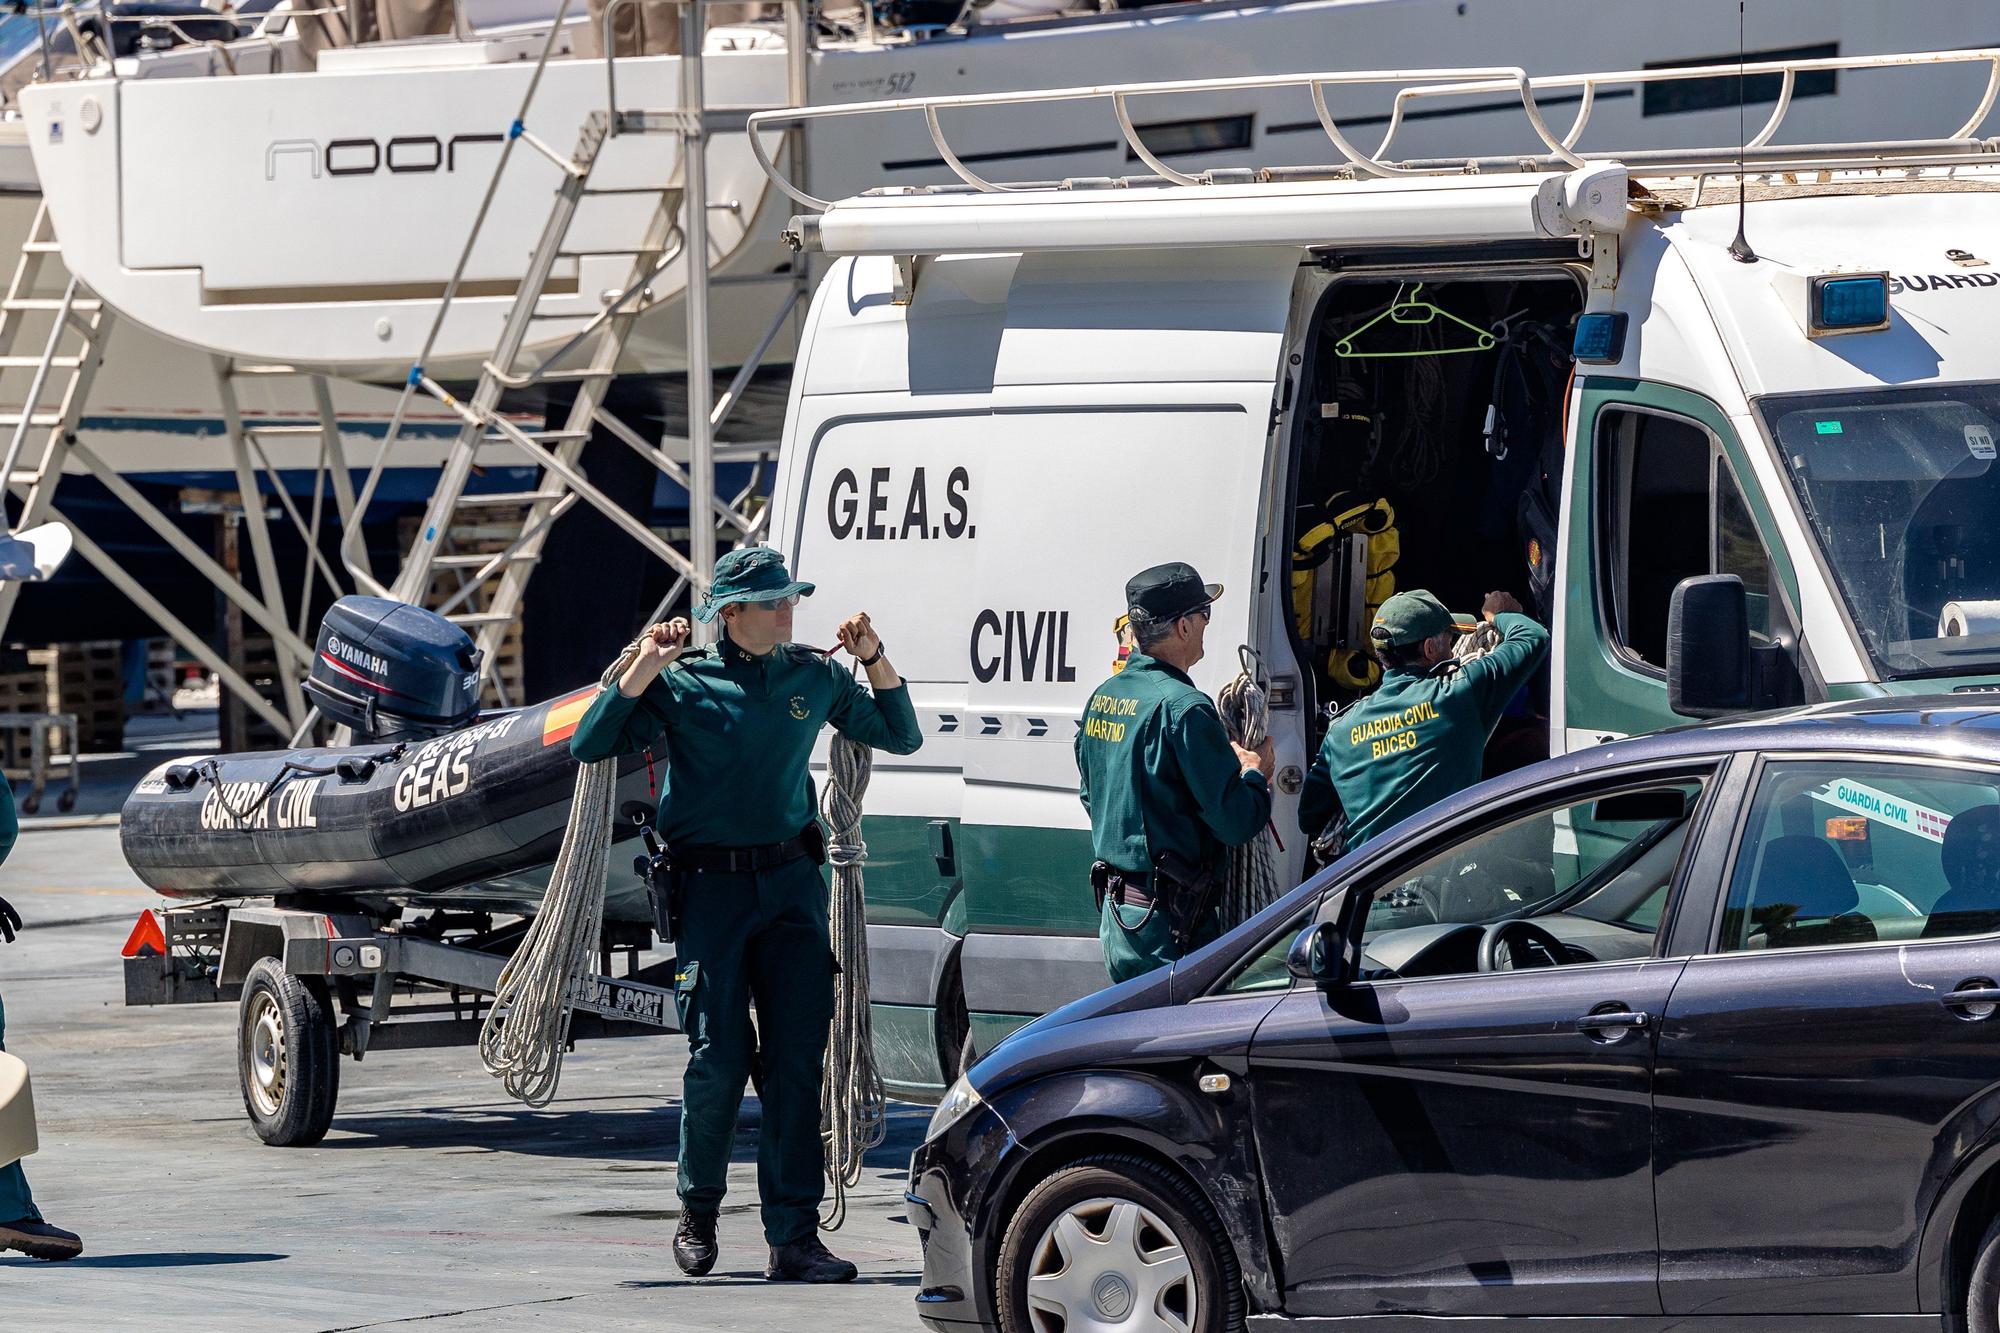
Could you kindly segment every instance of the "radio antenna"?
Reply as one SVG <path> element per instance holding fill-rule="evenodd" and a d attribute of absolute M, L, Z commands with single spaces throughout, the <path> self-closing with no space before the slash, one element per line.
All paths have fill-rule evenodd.
<path fill-rule="evenodd" d="M 1741 263 L 1757 263 L 1758 256 L 1748 242 L 1745 228 L 1747 208 L 1746 196 L 1747 182 L 1745 159 L 1746 154 L 1745 105 L 1747 98 L 1744 70 L 1745 60 L 1745 0 L 1739 0 L 1739 60 L 1738 83 L 1739 137 L 1738 172 L 1739 194 L 1738 224 L 1736 234 L 1727 251 L 1733 259 Z"/>

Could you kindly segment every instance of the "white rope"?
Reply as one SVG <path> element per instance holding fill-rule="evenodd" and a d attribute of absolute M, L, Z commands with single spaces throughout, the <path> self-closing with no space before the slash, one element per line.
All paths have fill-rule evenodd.
<path fill-rule="evenodd" d="M 1229 850 L 1227 880 L 1220 906 L 1221 926 L 1226 932 L 1274 901 L 1278 895 L 1275 836 L 1268 823 L 1250 842 Z M 1253 750 L 1268 737 L 1268 694 L 1259 655 L 1246 644 L 1238 649 L 1242 671 L 1217 694 L 1217 703 L 1227 734 L 1234 743 Z"/>
<path fill-rule="evenodd" d="M 861 833 L 862 802 L 872 771 L 872 753 L 866 745 L 836 734 L 831 741 L 827 785 L 821 808 L 828 832 L 828 859 L 832 869 L 828 916 L 831 948 L 840 968 L 823 1074 L 821 1123 L 826 1172 L 831 1187 L 828 1211 L 820 1220 L 822 1230 L 837 1230 L 845 1220 L 847 1190 L 860 1182 L 865 1154 L 886 1137 L 886 1094 L 873 1052 L 862 867 L 868 855 Z"/>
<path fill-rule="evenodd" d="M 601 937 L 618 764 L 615 758 L 579 765 L 570 817 L 541 908 L 502 973 L 480 1035 L 481 1060 L 509 1095 L 535 1108 L 553 1100 L 569 1038 L 574 990 L 578 979 L 589 974 L 593 951 Z M 600 687 L 613 687 L 638 653 L 638 642 L 628 646 L 600 681 Z"/>
<path fill-rule="evenodd" d="M 1462 667 L 1487 655 L 1499 646 L 1503 636 L 1493 623 L 1482 620 L 1473 631 L 1460 636 L 1455 641 L 1451 653 L 1458 666 Z"/>
<path fill-rule="evenodd" d="M 481 1059 L 510 1095 L 534 1107 L 553 1100 L 568 1039 L 574 984 L 589 971 L 592 951 L 600 937 L 617 777 L 616 759 L 580 765 L 571 815 L 541 909 L 503 972 L 480 1037 Z M 868 746 L 837 735 L 833 738 L 823 811 L 829 830 L 828 858 L 833 870 L 828 912 L 831 948 L 840 968 L 825 1062 L 821 1111 L 822 1137 L 832 1201 L 821 1228 L 834 1231 L 845 1221 L 845 1191 L 859 1182 L 865 1155 L 886 1137 L 886 1094 L 872 1048 L 862 867 L 868 853 L 860 832 L 861 806 L 873 766 Z M 638 649 L 631 644 L 599 683 L 613 688 Z"/>

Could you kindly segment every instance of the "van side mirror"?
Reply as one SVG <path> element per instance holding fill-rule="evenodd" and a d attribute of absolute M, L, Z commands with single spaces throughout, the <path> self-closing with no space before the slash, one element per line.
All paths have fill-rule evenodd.
<path fill-rule="evenodd" d="M 1752 708 L 1752 646 L 1749 632 L 1747 596 L 1742 580 L 1734 575 L 1706 575 L 1683 579 L 1673 590 L 1669 609 L 1666 660 L 1669 706 L 1676 714 L 1708 719 Z"/>
<path fill-rule="evenodd" d="M 1287 957 L 1288 972 L 1296 979 L 1307 981 L 1322 989 L 1331 989 L 1344 985 L 1348 979 L 1345 952 L 1338 924 L 1331 921 L 1320 921 L 1306 927 L 1294 940 Z"/>

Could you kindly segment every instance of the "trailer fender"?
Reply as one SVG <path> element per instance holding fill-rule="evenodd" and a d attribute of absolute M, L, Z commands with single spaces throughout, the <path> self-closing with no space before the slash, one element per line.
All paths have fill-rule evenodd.
<path fill-rule="evenodd" d="M 225 925 L 218 978 L 220 985 L 241 985 L 258 960 L 265 957 L 280 959 L 292 975 L 326 975 L 333 971 L 327 942 L 337 938 L 373 938 L 377 933 L 377 924 L 367 917 L 274 907 L 246 907 L 232 910 Z"/>

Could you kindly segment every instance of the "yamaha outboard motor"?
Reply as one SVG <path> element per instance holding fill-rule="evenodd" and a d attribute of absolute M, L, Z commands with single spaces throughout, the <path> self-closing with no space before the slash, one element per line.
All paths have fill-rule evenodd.
<path fill-rule="evenodd" d="M 305 689 L 326 718 L 351 728 L 357 741 L 428 738 L 468 725 L 478 713 L 480 654 L 465 631 L 434 612 L 389 599 L 349 595 L 330 606 L 320 626 L 315 655 Z"/>

